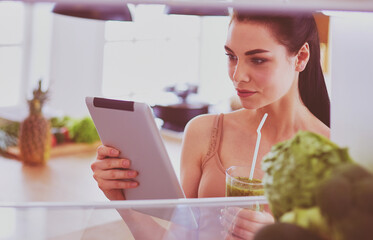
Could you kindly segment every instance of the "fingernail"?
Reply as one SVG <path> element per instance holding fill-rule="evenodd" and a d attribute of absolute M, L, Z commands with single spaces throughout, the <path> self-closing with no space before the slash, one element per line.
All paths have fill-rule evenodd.
<path fill-rule="evenodd" d="M 139 185 L 138 184 L 137 182 L 132 182 L 130 183 L 131 187 L 135 187 Z"/>
<path fill-rule="evenodd" d="M 111 149 L 111 154 L 114 155 L 118 155 L 119 153 L 119 151 L 115 149 Z"/>
<path fill-rule="evenodd" d="M 133 177 L 137 176 L 137 172 L 135 171 L 131 171 L 128 173 L 129 177 Z"/>
<path fill-rule="evenodd" d="M 122 162 L 123 167 L 127 168 L 128 166 L 129 168 L 129 164 L 130 165 L 128 160 L 124 159 Z"/>

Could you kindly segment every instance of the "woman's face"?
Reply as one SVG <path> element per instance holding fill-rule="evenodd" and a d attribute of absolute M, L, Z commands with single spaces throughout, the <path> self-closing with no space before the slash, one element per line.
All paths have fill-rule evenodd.
<path fill-rule="evenodd" d="M 229 75 L 233 83 L 239 97 L 244 108 L 251 109 L 257 109 L 268 105 L 277 101 L 287 94 L 298 77 L 298 73 L 295 69 L 296 56 L 290 56 L 284 46 L 278 43 L 268 28 L 261 24 L 253 22 L 240 22 L 233 20 L 229 27 L 227 40 L 225 46 L 226 53 L 228 57 L 228 65 Z"/>

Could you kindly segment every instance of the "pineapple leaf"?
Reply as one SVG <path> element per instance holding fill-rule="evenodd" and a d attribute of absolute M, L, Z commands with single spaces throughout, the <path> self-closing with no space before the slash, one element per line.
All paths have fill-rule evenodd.
<path fill-rule="evenodd" d="M 33 100 L 35 99 L 39 100 L 41 105 L 43 105 L 43 104 L 48 98 L 48 90 L 44 91 L 42 89 L 42 80 L 41 78 L 38 82 L 38 88 L 36 89 L 34 89 L 33 94 Z"/>
<path fill-rule="evenodd" d="M 40 114 L 42 113 L 42 109 L 45 102 L 48 98 L 49 97 L 48 90 L 44 91 L 42 89 L 42 80 L 41 78 L 38 82 L 38 86 L 37 88 L 33 90 L 33 98 L 30 100 L 28 100 L 30 114 Z"/>

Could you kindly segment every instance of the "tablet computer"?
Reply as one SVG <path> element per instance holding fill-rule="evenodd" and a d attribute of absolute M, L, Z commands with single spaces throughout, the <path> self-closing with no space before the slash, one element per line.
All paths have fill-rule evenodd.
<path fill-rule="evenodd" d="M 100 97 L 86 97 L 86 104 L 103 145 L 114 147 L 120 151 L 120 158 L 126 158 L 131 160 L 131 169 L 137 170 L 139 174 L 135 179 L 140 183 L 137 188 L 123 190 L 127 200 L 166 199 L 175 199 L 186 198 L 176 175 L 164 144 L 154 118 L 152 110 L 148 104 L 140 102 L 104 98 Z M 180 224 L 194 229 L 198 226 L 196 217 L 191 208 L 173 208 L 153 208 L 149 209 L 133 209 L 143 213 Z M 181 210 L 184 214 L 179 214 Z"/>
<path fill-rule="evenodd" d="M 125 190 L 125 195 L 127 200 L 164 199 L 186 198 L 184 194 L 173 167 L 155 121 L 152 110 L 148 104 L 140 102 L 104 98 L 100 97 L 86 97 L 86 104 L 103 145 L 114 147 L 120 151 L 120 158 L 128 158 L 131 162 L 131 168 L 139 172 L 139 175 L 135 178 L 139 183 L 138 188 L 128 189 Z"/>

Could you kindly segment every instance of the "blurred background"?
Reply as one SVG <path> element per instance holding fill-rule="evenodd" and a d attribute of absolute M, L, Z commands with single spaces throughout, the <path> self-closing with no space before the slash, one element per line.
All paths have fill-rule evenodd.
<path fill-rule="evenodd" d="M 88 114 L 84 99 L 87 96 L 100 96 L 146 102 L 152 106 L 171 158 L 175 170 L 179 175 L 179 155 L 184 127 L 188 120 L 199 114 L 227 112 L 241 108 L 227 73 L 227 59 L 224 49 L 228 24 L 230 19 L 228 9 L 216 3 L 216 8 L 181 7 L 181 5 L 117 3 L 105 4 L 89 4 L 85 1 L 73 4 L 68 1 L 47 2 L 41 1 L 0 1 L 0 129 L 14 137 L 9 139 L 0 134 L 0 150 L 6 153 L 0 164 L 5 174 L 9 174 L 11 168 L 15 169 L 9 177 L 20 184 L 34 184 L 41 171 L 46 171 L 43 176 L 52 179 L 59 175 L 49 173 L 55 163 L 61 174 L 61 187 L 66 173 L 72 174 L 72 164 L 82 163 L 81 167 L 86 174 L 86 183 L 92 184 L 92 192 L 98 191 L 92 178 L 89 166 L 95 157 L 95 151 L 100 142 Z M 332 5 L 327 9 L 314 12 L 319 31 L 321 47 L 321 61 L 332 104 L 332 140 L 350 148 L 353 156 L 366 165 L 371 166 L 369 146 L 372 113 L 363 109 L 359 104 L 372 101 L 369 89 L 371 73 L 370 45 L 373 35 L 366 29 L 371 29 L 373 18 L 371 13 L 347 11 L 333 11 L 339 7 L 354 10 L 353 5 Z M 20 161 L 5 161 L 20 155 L 17 146 L 19 126 L 29 114 L 28 102 L 40 82 L 41 91 L 49 91 L 43 109 L 43 114 L 52 124 L 53 139 L 51 158 L 60 159 L 49 162 L 46 168 L 24 167 Z M 12 198 L 8 193 L 4 193 L 3 199 L 21 199 L 32 200 L 59 199 L 69 195 L 48 197 L 16 195 Z M 361 10 L 365 3 L 360 2 L 356 6 Z M 80 178 L 78 169 L 74 178 Z M 73 155 L 88 153 L 82 157 Z M 41 185 L 36 184 L 34 189 L 39 189 Z M 277 3 L 278 11 L 282 5 Z M 75 159 L 86 159 L 79 162 Z M 3 186 L 11 191 L 11 187 Z"/>
<path fill-rule="evenodd" d="M 55 3 L 44 3 L 0 2 L 1 31 L 0 44 L 1 77 L 0 84 L 0 107 L 15 108 L 26 104 L 25 98 L 29 97 L 38 80 L 43 78 L 43 88 L 50 88 L 50 100 L 46 105 L 46 114 L 65 114 L 75 116 L 88 115 L 83 98 L 89 95 L 98 95 L 114 97 L 140 98 L 150 103 L 156 101 L 170 103 L 175 100 L 172 95 L 163 94 L 166 87 L 178 85 L 182 90 L 187 85 L 198 85 L 198 95 L 201 101 L 211 104 L 220 104 L 231 96 L 233 92 L 226 70 L 226 58 L 224 51 L 225 34 L 229 20 L 229 16 L 204 16 L 167 14 L 164 5 L 138 5 L 128 4 L 132 20 L 126 21 L 106 21 L 53 13 Z M 17 111 L 17 116 L 10 116 L 17 119 L 22 117 L 21 112 Z"/>
<path fill-rule="evenodd" d="M 199 114 L 228 112 L 241 108 L 227 73 L 227 60 L 224 50 L 227 28 L 230 19 L 226 8 L 214 8 L 212 3 L 209 8 L 178 8 L 183 4 L 153 4 L 149 1 L 143 0 L 147 4 L 136 4 L 113 0 L 109 1 L 92 0 L 95 4 L 87 5 L 88 0 L 71 5 L 72 1 L 28 1 L 0 1 L 0 177 L 0 202 L 103 202 L 108 200 L 99 189 L 92 176 L 90 165 L 96 158 L 96 148 L 101 144 L 84 102 L 85 96 L 100 96 L 146 102 L 152 106 L 173 166 L 178 177 L 180 170 L 179 160 L 184 126 L 189 119 Z M 346 146 L 355 160 L 372 170 L 373 112 L 370 107 L 373 97 L 371 93 L 373 70 L 373 31 L 373 5 L 368 1 L 339 1 L 335 0 L 321 1 L 235 1 L 225 0 L 186 1 L 170 0 L 165 3 L 210 2 L 222 7 L 226 3 L 254 9 L 271 8 L 275 11 L 302 9 L 319 9 L 314 13 L 318 26 L 321 45 L 321 60 L 326 82 L 331 98 L 331 139 L 342 146 Z M 20 160 L 19 135 L 20 124 L 30 115 L 28 101 L 34 96 L 40 82 L 40 92 L 49 91 L 42 111 L 44 116 L 51 124 L 51 140 L 43 141 L 39 130 L 35 141 L 28 141 L 29 146 L 41 142 L 51 147 L 50 157 L 41 164 L 30 165 Z M 43 223 L 48 215 L 42 208 L 24 218 L 13 209 L 2 208 L 0 212 L 0 239 L 13 239 L 17 232 L 15 227 L 17 223 L 25 223 L 33 233 L 47 231 L 48 227 L 35 230 L 31 223 Z M 74 217 L 55 214 L 58 222 L 52 232 L 64 226 L 75 225 Z M 109 222 L 118 217 L 98 217 L 93 214 L 92 219 Z M 31 124 L 31 130 L 43 125 L 41 121 Z M 28 233 L 22 226 L 21 232 Z M 107 235 L 107 227 L 102 232 Z M 69 236 L 60 239 L 73 239 Z M 84 228 L 90 225 L 84 222 Z"/>
<path fill-rule="evenodd" d="M 83 97 L 93 95 L 142 100 L 154 105 L 166 105 L 178 103 L 180 98 L 166 90 L 171 88 L 182 93 L 194 87 L 187 99 L 190 103 L 197 102 L 209 105 L 211 112 L 231 111 L 230 102 L 235 93 L 227 73 L 226 60 L 224 46 L 229 18 L 227 10 L 207 13 L 172 11 L 164 5 L 138 4 L 121 4 L 128 8 L 131 19 L 123 21 L 98 20 L 91 16 L 69 16 L 54 10 L 55 3 L 0 2 L 0 42 L 0 75 L 0 117 L 22 120 L 27 114 L 26 99 L 31 97 L 32 89 L 36 87 L 38 80 L 43 78 L 43 89 L 50 89 L 50 98 L 44 109 L 46 115 L 69 115 L 75 117 L 81 117 L 88 114 Z M 325 75 L 329 86 L 328 49 L 329 33 L 329 16 L 319 13 L 317 18 L 320 28 Z M 76 8 L 85 8 L 77 3 Z"/>

